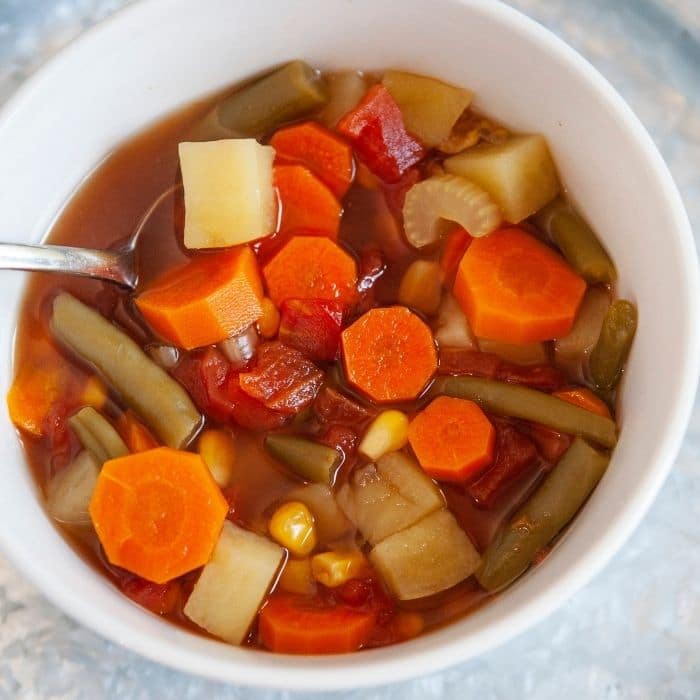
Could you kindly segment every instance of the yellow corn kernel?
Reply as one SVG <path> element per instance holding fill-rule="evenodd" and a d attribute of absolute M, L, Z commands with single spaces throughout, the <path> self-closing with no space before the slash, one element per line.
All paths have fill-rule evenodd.
<path fill-rule="evenodd" d="M 283 569 L 277 586 L 282 590 L 289 593 L 304 595 L 312 595 L 316 590 L 316 584 L 312 576 L 310 560 L 308 558 L 300 559 L 289 558 Z"/>
<path fill-rule="evenodd" d="M 417 636 L 424 630 L 424 623 L 423 616 L 418 613 L 413 612 L 399 611 L 395 617 L 394 622 L 394 626 L 396 633 L 400 640 L 407 640 Z"/>
<path fill-rule="evenodd" d="M 437 311 L 440 304 L 442 289 L 442 275 L 440 266 L 437 262 L 421 260 L 416 260 L 408 267 L 401 281 L 398 294 L 399 301 L 403 304 L 418 310 L 427 315 L 434 315 Z"/>
<path fill-rule="evenodd" d="M 396 451 L 405 446 L 408 440 L 408 432 L 409 422 L 407 416 L 403 413 L 394 409 L 381 412 L 368 427 L 359 446 L 359 451 L 370 459 L 375 460 L 390 452 Z"/>
<path fill-rule="evenodd" d="M 311 560 L 311 572 L 314 579 L 325 586 L 330 587 L 337 587 L 349 580 L 360 576 L 367 568 L 367 563 L 363 554 L 357 550 L 348 550 L 339 552 L 331 551 L 315 555 Z"/>
<path fill-rule="evenodd" d="M 236 453 L 234 439 L 228 431 L 217 429 L 207 429 L 200 436 L 197 447 L 200 455 L 209 469 L 216 483 L 222 488 L 227 486 L 231 480 L 235 463 Z"/>
<path fill-rule="evenodd" d="M 258 331 L 261 336 L 268 339 L 274 337 L 277 333 L 280 321 L 280 315 L 278 310 L 274 304 L 269 298 L 265 297 L 261 303 L 262 311 L 262 315 L 257 322 Z"/>
<path fill-rule="evenodd" d="M 268 526 L 271 536 L 280 544 L 285 547 L 293 554 L 299 556 L 306 556 L 314 549 L 317 543 L 315 520 L 313 515 L 306 505 L 300 502 L 293 501 L 285 504 L 278 508 L 271 518 Z"/>
<path fill-rule="evenodd" d="M 93 375 L 88 378 L 82 392 L 81 399 L 83 404 L 98 409 L 103 408 L 107 401 L 108 393 L 106 388 L 102 381 L 97 376 Z"/>

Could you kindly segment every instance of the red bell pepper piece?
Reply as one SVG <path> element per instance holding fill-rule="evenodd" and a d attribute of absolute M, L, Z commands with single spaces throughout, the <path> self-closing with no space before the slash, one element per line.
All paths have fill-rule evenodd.
<path fill-rule="evenodd" d="M 314 361 L 331 361 L 337 358 L 343 318 L 343 306 L 336 301 L 313 299 L 288 299 L 282 303 L 279 331 L 279 338 L 281 342 L 302 352 Z"/>

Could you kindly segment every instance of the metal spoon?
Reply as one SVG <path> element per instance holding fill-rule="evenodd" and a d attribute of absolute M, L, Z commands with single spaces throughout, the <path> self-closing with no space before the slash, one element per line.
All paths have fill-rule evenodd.
<path fill-rule="evenodd" d="M 140 235 L 149 218 L 162 202 L 182 185 L 178 184 L 163 192 L 145 213 L 131 236 L 124 245 L 112 250 L 50 245 L 36 245 L 5 243 L 0 243 L 0 269 L 11 269 L 29 271 L 43 271 L 102 279 L 133 289 L 137 286 L 138 278 L 136 249 Z"/>

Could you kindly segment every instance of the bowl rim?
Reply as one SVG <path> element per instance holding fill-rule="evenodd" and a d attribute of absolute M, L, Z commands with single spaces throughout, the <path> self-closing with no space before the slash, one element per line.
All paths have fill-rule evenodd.
<path fill-rule="evenodd" d="M 540 45 L 593 88 L 630 133 L 660 185 L 659 200 L 665 202 L 674 222 L 674 230 L 684 261 L 683 273 L 688 291 L 688 348 L 685 365 L 680 369 L 686 381 L 676 403 L 663 440 L 656 451 L 661 457 L 650 467 L 644 487 L 628 503 L 612 529 L 592 544 L 561 577 L 548 586 L 547 595 L 536 596 L 507 617 L 493 622 L 468 644 L 462 639 L 442 640 L 431 648 L 416 648 L 414 641 L 356 654 L 325 656 L 293 656 L 264 653 L 269 663 L 249 663 L 208 656 L 161 638 L 156 643 L 146 634 L 135 635 L 127 623 L 99 615 L 81 598 L 80 591 L 68 590 L 52 577 L 46 577 L 40 563 L 6 531 L 0 531 L 0 545 L 11 561 L 51 602 L 87 628 L 155 662 L 199 676 L 240 685 L 287 690 L 335 690 L 368 687 L 415 678 L 460 663 L 499 646 L 552 613 L 599 572 L 632 534 L 658 493 L 678 453 L 692 412 L 700 366 L 700 277 L 691 226 L 680 195 L 665 162 L 642 123 L 619 93 L 587 60 L 555 34 L 520 11 L 497 0 L 445 0 L 449 3 L 471 7 Z M 124 7 L 81 33 L 21 84 L 0 111 L 0 127 L 20 111 L 30 95 L 85 46 L 98 41 L 116 25 L 125 22 L 138 23 L 140 17 L 171 8 L 171 0 L 142 0 Z M 258 661 L 262 652 L 252 650 Z M 347 673 L 357 668 L 362 674 Z M 442 631 L 431 633 L 434 640 Z"/>

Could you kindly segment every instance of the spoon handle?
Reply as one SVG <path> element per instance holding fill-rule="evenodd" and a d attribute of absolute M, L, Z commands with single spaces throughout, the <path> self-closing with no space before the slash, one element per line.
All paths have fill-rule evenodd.
<path fill-rule="evenodd" d="M 0 269 L 12 269 L 30 271 L 44 271 L 96 278 L 114 282 L 132 288 L 136 285 L 135 274 L 129 253 L 114 251 L 62 246 L 0 243 Z"/>

